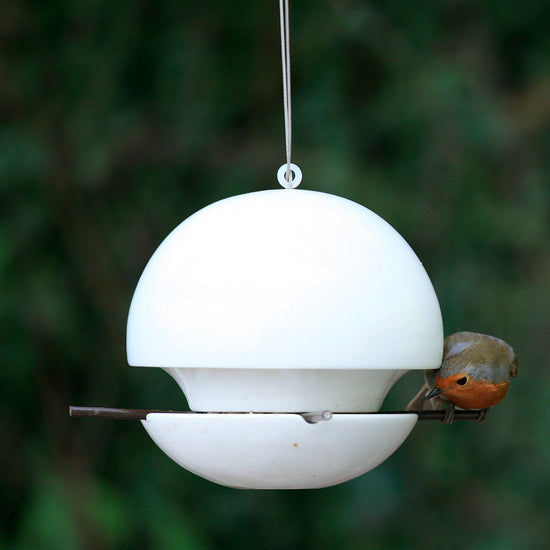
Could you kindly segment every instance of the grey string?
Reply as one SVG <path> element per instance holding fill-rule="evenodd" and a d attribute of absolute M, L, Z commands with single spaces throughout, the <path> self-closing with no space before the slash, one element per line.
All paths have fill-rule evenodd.
<path fill-rule="evenodd" d="M 286 170 L 283 178 L 288 182 L 292 181 L 291 159 L 292 137 L 292 123 L 291 100 L 291 78 L 290 55 L 290 45 L 289 4 L 289 0 L 279 0 L 280 16 L 281 48 L 282 67 L 283 89 L 284 118 L 285 130 L 286 160 Z"/>

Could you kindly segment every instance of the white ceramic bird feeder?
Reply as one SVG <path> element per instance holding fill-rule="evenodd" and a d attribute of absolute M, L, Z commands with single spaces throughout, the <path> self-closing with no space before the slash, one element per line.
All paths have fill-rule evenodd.
<path fill-rule="evenodd" d="M 229 198 L 206 207 L 179 225 L 164 241 L 147 264 L 135 292 L 128 317 L 127 348 L 129 365 L 165 369 L 181 387 L 192 411 L 179 413 L 73 407 L 70 414 L 84 416 L 140 417 L 149 435 L 168 456 L 185 468 L 214 482 L 238 488 L 287 489 L 327 487 L 356 477 L 379 465 L 399 447 L 420 417 L 415 413 L 379 413 L 382 402 L 393 384 L 407 371 L 439 368 L 442 359 L 443 331 L 440 307 L 428 276 L 412 249 L 392 227 L 373 212 L 349 200 L 324 193 L 292 189 L 300 183 L 301 171 L 290 163 L 291 140 L 288 0 L 280 2 L 287 163 L 279 169 L 278 180 L 285 189 L 257 192 Z"/>
<path fill-rule="evenodd" d="M 183 467 L 216 483 L 243 488 L 313 488 L 337 484 L 367 472 L 392 454 L 415 426 L 417 414 L 376 414 L 389 389 L 407 370 L 436 368 L 441 364 L 443 333 L 439 304 L 428 276 L 412 249 L 391 226 L 371 211 L 351 201 L 324 193 L 292 189 L 280 189 L 240 195 L 212 204 L 185 220 L 164 241 L 147 264 L 134 294 L 128 318 L 127 343 L 129 365 L 162 368 L 176 380 L 187 398 L 192 413 L 149 413 L 142 424 L 161 449 Z"/>

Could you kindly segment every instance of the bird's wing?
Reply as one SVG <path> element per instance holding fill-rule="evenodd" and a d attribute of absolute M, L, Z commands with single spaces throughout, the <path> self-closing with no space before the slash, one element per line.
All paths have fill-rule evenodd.
<path fill-rule="evenodd" d="M 422 410 L 435 410 L 439 408 L 441 404 L 433 402 L 437 400 L 431 399 L 426 399 L 426 394 L 430 389 L 427 382 L 425 382 L 421 389 L 416 395 L 409 403 L 406 408 L 407 411 Z"/>

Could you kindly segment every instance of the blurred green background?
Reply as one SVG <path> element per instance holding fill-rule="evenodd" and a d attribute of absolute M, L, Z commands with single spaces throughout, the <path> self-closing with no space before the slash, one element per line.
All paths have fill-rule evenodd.
<path fill-rule="evenodd" d="M 504 402 L 492 410 L 485 425 L 422 423 L 394 455 L 371 473 L 337 487 L 308 491 L 239 491 L 217 486 L 186 472 L 161 453 L 137 422 L 67 418 L 68 404 L 148 408 L 185 408 L 185 402 L 175 383 L 160 370 L 128 368 L 125 355 L 125 321 L 133 291 L 146 262 L 165 236 L 187 216 L 212 202 L 235 194 L 278 187 L 274 174 L 284 158 L 278 3 L 255 0 L 3 0 L 0 10 L 0 290 L 1 411 L 0 461 L 1 491 L 0 548 L 19 550 L 234 549 L 527 549 L 545 548 L 550 534 L 550 376 L 546 348 L 550 335 L 550 5 L 547 1 L 485 0 L 297 0 L 291 3 L 294 145 L 293 159 L 304 170 L 303 188 L 339 194 L 374 210 L 395 227 L 415 249 L 431 277 L 440 300 L 446 331 L 476 330 L 509 340 L 519 356 L 520 372 Z M 409 373 L 396 385 L 383 407 L 402 409 L 421 384 L 420 373 Z"/>

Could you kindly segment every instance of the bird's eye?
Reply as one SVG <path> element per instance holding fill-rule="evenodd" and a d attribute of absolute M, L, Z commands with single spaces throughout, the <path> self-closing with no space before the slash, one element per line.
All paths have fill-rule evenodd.
<path fill-rule="evenodd" d="M 467 383 L 468 379 L 467 377 L 463 377 L 459 379 L 458 379 L 456 383 L 459 385 L 463 386 L 464 385 Z"/>

